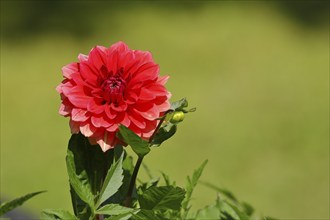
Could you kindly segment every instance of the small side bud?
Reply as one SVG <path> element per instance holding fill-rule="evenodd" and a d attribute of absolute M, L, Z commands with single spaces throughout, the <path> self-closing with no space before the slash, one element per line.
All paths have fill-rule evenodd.
<path fill-rule="evenodd" d="M 170 122 L 174 124 L 181 122 L 184 120 L 185 115 L 183 111 L 176 111 L 172 113 L 172 118 L 171 116 Z"/>

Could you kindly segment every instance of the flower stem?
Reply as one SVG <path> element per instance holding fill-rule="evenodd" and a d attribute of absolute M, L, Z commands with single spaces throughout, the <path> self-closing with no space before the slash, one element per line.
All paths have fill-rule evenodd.
<path fill-rule="evenodd" d="M 132 195 L 136 180 L 138 172 L 143 160 L 144 156 L 139 156 L 135 166 L 134 169 L 130 182 L 130 183 L 127 195 L 125 202 L 125 206 L 127 207 L 131 207 L 132 205 Z M 160 121 L 158 125 L 155 130 L 151 136 L 149 140 L 149 143 L 151 143 L 154 137 L 160 128 L 162 124 L 165 119 L 166 114 L 172 110 L 166 111 L 163 117 Z"/>
<path fill-rule="evenodd" d="M 129 186 L 127 195 L 125 203 L 126 208 L 127 207 L 131 207 L 132 205 L 132 197 L 133 191 L 135 184 L 136 178 L 140 168 L 144 156 L 140 156 L 142 157 L 138 157 L 138 159 L 136 162 Z M 149 144 L 150 144 L 155 136 L 162 125 L 165 119 L 167 113 L 171 112 L 173 110 L 170 110 L 166 111 L 162 118 L 159 122 L 154 132 L 149 139 Z"/>
<path fill-rule="evenodd" d="M 142 155 L 140 158 L 139 156 L 135 166 L 131 179 L 128 191 L 127 197 L 125 202 L 125 206 L 127 207 L 131 207 L 132 199 L 132 195 L 135 184 L 135 183 L 139 169 L 142 163 L 144 157 Z"/>

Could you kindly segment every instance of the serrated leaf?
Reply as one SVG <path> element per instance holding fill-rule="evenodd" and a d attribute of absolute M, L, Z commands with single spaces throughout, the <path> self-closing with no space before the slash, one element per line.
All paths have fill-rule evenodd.
<path fill-rule="evenodd" d="M 125 200 L 128 192 L 130 181 L 134 168 L 133 162 L 133 158 L 132 157 L 127 155 L 125 151 L 122 151 L 125 153 L 124 156 L 122 168 L 123 168 L 123 183 L 116 193 L 104 202 L 107 204 L 111 203 L 122 204 Z M 135 199 L 136 195 L 135 186 L 134 186 L 132 198 Z M 118 156 L 118 160 L 119 158 L 121 156 Z"/>
<path fill-rule="evenodd" d="M 182 219 L 181 216 L 180 210 L 176 210 L 168 209 L 166 210 L 159 210 L 155 211 L 155 213 L 157 216 L 163 220 L 177 220 Z M 188 220 L 188 218 L 186 219 Z"/>
<path fill-rule="evenodd" d="M 133 214 L 134 219 L 137 220 L 165 220 L 165 218 L 163 218 L 159 215 L 157 215 L 154 211 L 150 210 L 145 210 L 144 209 L 140 210 L 137 214 Z"/>
<path fill-rule="evenodd" d="M 187 177 L 186 188 L 186 195 L 185 199 L 182 204 L 183 209 L 188 209 L 189 200 L 190 200 L 194 189 L 197 184 L 200 177 L 208 161 L 206 160 L 205 160 L 198 169 L 195 170 L 191 178 L 189 176 Z"/>
<path fill-rule="evenodd" d="M 104 176 L 107 172 L 112 162 L 114 157 L 114 149 L 109 150 L 104 153 L 98 145 L 91 145 L 87 138 L 80 133 L 78 134 L 73 134 L 70 139 L 68 147 L 68 152 L 71 152 L 74 156 L 75 172 L 80 181 L 90 189 L 94 197 L 99 194 L 100 188 L 104 179 Z M 75 190 L 70 183 L 70 190 L 72 202 L 73 207 L 75 215 L 80 219 L 85 219 L 89 217 L 92 211 L 88 204 L 85 203 L 75 191 Z M 116 146 L 115 151 L 122 150 L 122 147 Z"/>
<path fill-rule="evenodd" d="M 106 220 L 127 220 L 132 218 L 130 217 L 134 216 L 132 215 L 138 213 L 139 211 L 140 210 L 136 210 L 131 213 L 121 214 L 116 216 L 112 216 L 107 218 L 104 219 Z"/>
<path fill-rule="evenodd" d="M 97 214 L 114 215 L 120 215 L 130 213 L 134 211 L 134 209 L 125 207 L 118 204 L 108 204 L 98 209 L 95 213 Z"/>
<path fill-rule="evenodd" d="M 112 165 L 108 171 L 107 175 L 104 181 L 98 200 L 95 207 L 99 207 L 103 202 L 116 193 L 122 184 L 123 178 L 123 170 L 122 166 L 124 153 L 122 153 L 121 157 L 114 163 Z"/>
<path fill-rule="evenodd" d="M 142 157 L 149 153 L 150 152 L 149 143 L 140 137 L 131 130 L 125 126 L 124 125 L 120 125 L 119 128 L 119 132 L 117 133 L 117 137 L 132 147 L 133 151 L 140 157 Z"/>
<path fill-rule="evenodd" d="M 69 212 L 65 210 L 47 209 L 46 209 L 42 211 L 42 219 L 53 220 L 59 219 L 64 220 L 69 220 L 67 219 L 74 220 L 78 219 L 77 217 L 73 215 Z"/>
<path fill-rule="evenodd" d="M 69 151 L 68 150 L 66 158 L 67 170 L 69 178 L 70 185 L 71 185 L 75 192 L 79 197 L 80 199 L 89 205 L 89 207 L 93 208 L 94 206 L 94 197 L 91 191 L 91 188 L 87 178 L 87 174 L 84 170 L 79 178 L 76 173 L 76 169 L 74 160 L 74 156 L 73 152 Z"/>
<path fill-rule="evenodd" d="M 25 202 L 35 196 L 41 193 L 45 192 L 47 191 L 40 191 L 36 192 L 30 193 L 15 199 L 7 202 L 2 203 L 0 206 L 0 216 L 12 210 L 17 207 L 22 205 Z"/>
<path fill-rule="evenodd" d="M 182 200 L 183 200 L 185 195 L 185 191 L 182 189 L 178 187 L 168 186 L 161 186 L 159 187 L 153 186 L 149 188 L 139 197 L 140 208 L 150 210 L 165 210 L 169 209 L 178 210 L 180 209 Z"/>
<path fill-rule="evenodd" d="M 151 146 L 157 147 L 161 145 L 162 143 L 170 138 L 176 133 L 177 129 L 177 125 L 173 124 L 169 122 L 168 123 L 159 129 L 159 130 L 154 137 L 151 143 Z"/>

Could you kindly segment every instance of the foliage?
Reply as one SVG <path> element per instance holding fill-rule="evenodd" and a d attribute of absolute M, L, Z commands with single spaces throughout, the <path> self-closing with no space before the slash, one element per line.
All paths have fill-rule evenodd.
<path fill-rule="evenodd" d="M 35 196 L 41 193 L 46 192 L 44 191 L 37 191 L 39 192 L 30 193 L 28 194 L 15 199 L 8 202 L 5 202 L 0 205 L 0 216 L 1 216 L 14 209 L 19 206 L 20 206 L 25 202 Z"/>
<path fill-rule="evenodd" d="M 190 203 L 194 189 L 197 185 L 207 163 L 207 159 L 188 177 L 185 188 L 179 187 L 163 172 L 162 175 L 165 185 L 160 185 L 160 178 L 154 178 L 148 167 L 144 165 L 150 178 L 147 182 L 141 182 L 137 187 L 135 183 L 142 160 L 151 150 L 155 146 L 159 146 L 176 132 L 178 124 L 183 121 L 184 114 L 195 111 L 195 109 L 186 110 L 188 103 L 186 99 L 182 99 L 177 102 L 172 103 L 171 109 L 164 114 L 160 119 L 159 125 L 154 134 L 148 142 L 123 125 L 120 126 L 117 137 L 130 146 L 138 157 L 135 167 L 132 159 L 120 145 L 104 153 L 99 148 L 90 144 L 87 138 L 80 134 L 73 134 L 69 142 L 66 160 L 74 214 L 64 210 L 57 210 L 47 209 L 42 212 L 42 217 L 46 219 L 76 219 L 139 220 L 145 220 L 149 219 L 158 220 L 210 219 L 233 220 L 231 219 L 246 220 L 250 219 L 254 211 L 251 205 L 243 202 L 239 202 L 231 192 L 208 183 L 203 184 L 217 191 L 218 196 L 214 204 L 201 209 L 196 212 L 192 212 Z"/>

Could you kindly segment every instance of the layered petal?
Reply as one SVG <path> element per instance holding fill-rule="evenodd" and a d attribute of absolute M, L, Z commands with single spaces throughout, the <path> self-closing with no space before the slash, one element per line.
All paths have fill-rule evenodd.
<path fill-rule="evenodd" d="M 89 139 L 92 144 L 98 144 L 104 152 L 113 148 L 119 144 L 126 145 L 116 137 L 120 123 L 127 126 L 138 135 L 147 140 L 153 133 L 158 123 L 157 118 L 170 108 L 169 98 L 172 95 L 166 90 L 165 85 L 169 77 L 167 76 L 159 77 L 159 67 L 153 60 L 150 52 L 137 50 L 131 50 L 124 42 L 117 42 L 109 48 L 98 46 L 94 47 L 88 55 L 79 54 L 78 58 L 79 62 L 68 64 L 62 68 L 62 72 L 64 79 L 56 89 L 61 96 L 62 101 L 59 112 L 63 116 L 70 117 L 70 128 L 72 133 L 76 133 L 80 132 Z"/>

